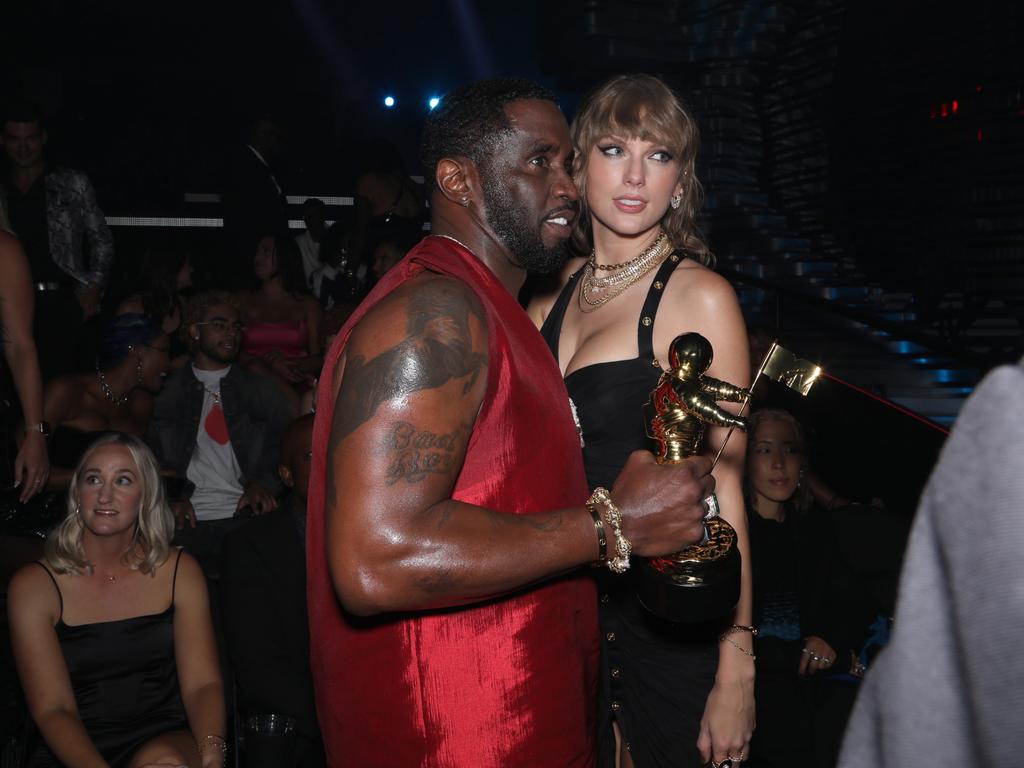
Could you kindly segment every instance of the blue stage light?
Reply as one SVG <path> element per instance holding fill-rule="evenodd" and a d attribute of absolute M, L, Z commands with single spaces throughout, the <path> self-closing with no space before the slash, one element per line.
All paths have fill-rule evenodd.
<path fill-rule="evenodd" d="M 440 98 L 436 97 L 431 97 L 428 102 L 429 109 L 432 110 L 437 107 L 440 102 Z"/>
<path fill-rule="evenodd" d="M 394 107 L 396 102 L 395 98 L 389 95 L 384 98 L 384 103 L 385 107 L 390 108 Z"/>

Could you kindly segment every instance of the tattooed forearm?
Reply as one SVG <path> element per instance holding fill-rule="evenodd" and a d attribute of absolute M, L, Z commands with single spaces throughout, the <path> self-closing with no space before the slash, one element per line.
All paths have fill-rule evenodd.
<path fill-rule="evenodd" d="M 468 425 L 446 434 L 437 434 L 424 430 L 419 430 L 409 422 L 401 421 L 395 425 L 386 442 L 385 449 L 390 458 L 386 476 L 387 485 L 391 485 L 403 479 L 409 483 L 418 483 L 429 475 L 441 475 L 451 473 L 456 465 L 456 460 L 460 457 L 462 445 L 461 438 L 468 433 Z"/>
<path fill-rule="evenodd" d="M 417 293 L 409 300 L 407 310 L 407 337 L 395 346 L 368 360 L 362 355 L 355 355 L 347 361 L 335 411 L 333 439 L 338 442 L 371 418 L 382 403 L 419 391 L 437 388 L 453 380 L 466 378 L 462 391 L 467 393 L 487 366 L 487 354 L 473 351 L 470 317 L 475 317 L 483 328 L 487 325 L 477 299 L 456 286 L 434 284 Z"/>

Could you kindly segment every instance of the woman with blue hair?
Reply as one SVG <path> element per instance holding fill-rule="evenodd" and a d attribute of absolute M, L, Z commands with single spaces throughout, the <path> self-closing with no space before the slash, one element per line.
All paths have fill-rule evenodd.
<path fill-rule="evenodd" d="M 106 327 L 95 371 L 57 377 L 47 384 L 44 396 L 43 419 L 53 431 L 50 454 L 52 465 L 50 489 L 64 489 L 84 449 L 100 433 L 115 431 L 137 436 L 144 434 L 149 422 L 154 397 L 160 390 L 169 365 L 169 338 L 157 321 L 145 315 L 133 313 L 116 316 Z"/>

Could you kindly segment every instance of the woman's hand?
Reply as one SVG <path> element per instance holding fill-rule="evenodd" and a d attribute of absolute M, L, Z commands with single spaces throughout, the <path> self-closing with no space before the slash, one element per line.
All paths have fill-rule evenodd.
<path fill-rule="evenodd" d="M 34 430 L 28 430 L 15 460 L 14 473 L 16 484 L 21 486 L 20 502 L 25 503 L 45 487 L 50 467 L 45 438 L 42 432 Z"/>
<path fill-rule="evenodd" d="M 697 746 L 705 762 L 712 760 L 719 762 L 731 758 L 742 760 L 749 756 L 749 745 L 755 725 L 755 715 L 753 689 L 753 675 L 748 678 L 734 678 L 726 680 L 718 677 L 708 697 L 701 722 Z"/>
<path fill-rule="evenodd" d="M 831 669 L 836 659 L 836 651 L 823 639 L 817 636 L 808 636 L 805 640 L 802 650 L 797 675 L 804 676 Z"/>

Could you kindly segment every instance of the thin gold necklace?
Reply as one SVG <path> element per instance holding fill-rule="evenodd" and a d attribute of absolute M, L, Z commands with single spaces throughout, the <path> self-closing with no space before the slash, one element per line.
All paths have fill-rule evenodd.
<path fill-rule="evenodd" d="M 618 266 L 622 267 L 620 271 L 606 277 L 597 277 L 595 273 L 596 266 L 596 257 L 593 250 L 584 268 L 578 300 L 579 310 L 584 313 L 592 312 L 622 293 L 666 260 L 674 249 L 666 234 L 662 232 L 654 243 L 633 259 Z"/>

